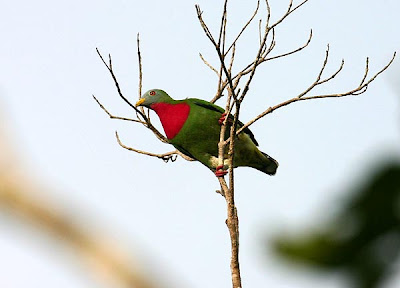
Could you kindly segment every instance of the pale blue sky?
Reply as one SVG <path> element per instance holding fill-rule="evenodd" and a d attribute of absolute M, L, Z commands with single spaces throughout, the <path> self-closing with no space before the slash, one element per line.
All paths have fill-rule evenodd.
<path fill-rule="evenodd" d="M 123 1 L 79 1 L 17 0 L 4 2 L 0 10 L 1 59 L 0 74 L 1 119 L 6 119 L 17 151 L 34 177 L 48 186 L 54 201 L 65 202 L 67 208 L 77 206 L 90 216 L 86 221 L 113 233 L 115 239 L 132 244 L 132 252 L 151 259 L 173 284 L 175 280 L 183 287 L 230 287 L 228 234 L 225 225 L 225 201 L 215 193 L 219 183 L 208 169 L 199 164 L 180 159 L 173 164 L 135 154 L 119 147 L 114 136 L 115 129 L 127 145 L 156 152 L 168 151 L 171 147 L 161 143 L 147 130 L 137 125 L 108 119 L 90 96 L 94 93 L 111 112 L 123 116 L 133 115 L 131 109 L 118 98 L 111 79 L 96 54 L 95 48 L 113 55 L 114 67 L 125 95 L 134 101 L 137 97 L 137 78 L 136 32 L 141 34 L 144 71 L 143 89 L 162 88 L 175 98 L 193 97 L 211 100 L 215 92 L 217 78 L 198 58 L 199 51 L 215 64 L 214 51 L 200 28 L 192 1 Z M 236 190 L 241 232 L 241 263 L 244 287 L 316 287 L 343 288 L 342 278 L 299 272 L 289 268 L 265 251 L 265 240 L 281 229 L 298 229 L 327 218 L 335 208 L 333 203 L 344 196 L 348 184 L 389 155 L 399 158 L 399 123 L 400 67 L 398 58 L 391 68 L 371 85 L 367 93 L 357 97 L 297 103 L 277 111 L 252 126 L 261 149 L 281 162 L 277 175 L 270 177 L 251 169 L 236 169 Z M 400 46 L 398 33 L 400 4 L 397 0 L 376 1 L 368 0 L 311 0 L 277 29 L 277 53 L 304 43 L 312 27 L 314 36 L 309 48 L 296 55 L 267 64 L 260 69 L 243 108 L 241 118 L 244 123 L 271 105 L 299 94 L 314 81 L 323 60 L 327 42 L 332 49 L 327 71 L 334 71 L 343 57 L 346 62 L 342 75 L 319 91 L 342 92 L 358 84 L 364 71 L 365 58 L 369 55 L 371 73 L 385 65 Z M 0 261 L 1 281 L 8 287 L 100 287 L 59 247 L 48 246 L 48 240 L 1 216 L 0 221 Z M 255 1 L 232 0 L 228 24 L 237 31 L 255 6 Z M 198 1 L 211 28 L 216 32 L 223 1 Z M 237 51 L 238 65 L 250 59 L 256 50 L 252 37 L 245 36 Z M 287 8 L 286 1 L 270 0 L 274 20 Z M 386 288 L 398 287 L 393 279 Z"/>

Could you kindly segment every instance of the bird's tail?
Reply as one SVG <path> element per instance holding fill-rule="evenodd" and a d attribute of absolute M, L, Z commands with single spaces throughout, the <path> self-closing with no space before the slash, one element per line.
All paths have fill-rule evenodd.
<path fill-rule="evenodd" d="M 270 175 L 275 175 L 279 164 L 277 161 L 265 153 L 261 151 L 260 151 L 262 155 L 265 159 L 263 162 L 263 165 L 259 167 L 254 167 L 260 171 Z"/>

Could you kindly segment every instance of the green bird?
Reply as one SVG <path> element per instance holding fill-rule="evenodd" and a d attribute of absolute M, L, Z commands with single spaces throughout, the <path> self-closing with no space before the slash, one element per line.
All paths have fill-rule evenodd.
<path fill-rule="evenodd" d="M 217 177 L 222 177 L 227 173 L 226 169 L 230 166 L 226 159 L 224 165 L 219 165 L 218 158 L 218 145 L 220 137 L 221 126 L 226 117 L 224 109 L 216 105 L 206 101 L 193 98 L 189 98 L 182 100 L 173 100 L 164 90 L 155 89 L 147 91 L 142 96 L 135 106 L 143 106 L 152 109 L 159 117 L 168 141 L 178 150 L 184 154 L 202 163 L 214 172 Z M 244 166 L 251 167 L 270 175 L 275 175 L 278 166 L 278 162 L 268 155 L 262 152 L 257 148 L 258 144 L 254 137 L 253 133 L 246 127 L 235 139 L 235 149 L 233 163 L 234 167 Z M 226 128 L 225 139 L 229 137 L 230 127 L 232 122 L 233 116 L 229 115 Z M 242 127 L 244 123 L 238 122 L 238 128 Z"/>

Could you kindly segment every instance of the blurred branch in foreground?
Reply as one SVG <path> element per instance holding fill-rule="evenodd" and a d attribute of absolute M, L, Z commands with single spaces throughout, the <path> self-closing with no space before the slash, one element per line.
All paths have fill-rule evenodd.
<path fill-rule="evenodd" d="M 153 284 L 140 273 L 137 268 L 137 263 L 132 263 L 131 254 L 128 250 L 123 250 L 120 245 L 113 245 L 111 241 L 107 241 L 109 238 L 102 235 L 93 235 L 67 216 L 62 214 L 62 209 L 55 209 L 60 203 L 52 203 L 44 192 L 32 181 L 19 173 L 18 164 L 15 157 L 13 157 L 4 132 L 5 128 L 3 121 L 0 125 L 0 209 L 6 212 L 13 217 L 17 217 L 28 225 L 33 225 L 40 228 L 41 231 L 51 236 L 54 240 L 61 241 L 76 251 L 76 256 L 90 267 L 98 279 L 106 283 L 110 287 L 152 288 L 161 286 Z"/>
<path fill-rule="evenodd" d="M 400 162 L 391 162 L 367 176 L 368 182 L 363 185 L 358 185 L 353 191 L 349 191 L 350 199 L 344 204 L 342 209 L 335 219 L 318 230 L 301 232 L 303 236 L 292 237 L 283 235 L 277 238 L 275 242 L 275 248 L 279 255 L 292 261 L 303 263 L 316 268 L 322 268 L 330 271 L 341 270 L 352 280 L 353 287 L 362 288 L 368 288 L 381 287 L 384 281 L 393 271 L 395 262 L 398 258 L 400 250 Z"/>

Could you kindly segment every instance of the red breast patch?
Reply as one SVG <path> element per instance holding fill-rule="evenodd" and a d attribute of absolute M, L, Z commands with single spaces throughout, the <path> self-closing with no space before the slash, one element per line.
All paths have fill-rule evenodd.
<path fill-rule="evenodd" d="M 159 117 L 164 130 L 168 139 L 174 138 L 179 132 L 186 121 L 188 117 L 190 110 L 190 106 L 185 103 L 172 104 L 164 103 L 156 103 L 151 105 L 151 108 L 156 112 Z"/>

